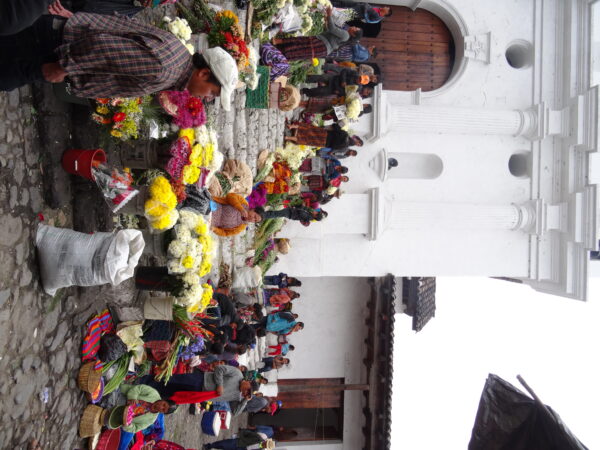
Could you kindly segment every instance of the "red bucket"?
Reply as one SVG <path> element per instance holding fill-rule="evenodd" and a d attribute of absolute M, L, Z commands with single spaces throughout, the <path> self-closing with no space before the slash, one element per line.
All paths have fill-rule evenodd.
<path fill-rule="evenodd" d="M 106 154 L 102 149 L 88 150 L 78 150 L 72 149 L 64 152 L 62 158 L 62 165 L 64 170 L 71 174 L 78 175 L 93 181 L 92 168 L 94 163 L 106 163 Z"/>

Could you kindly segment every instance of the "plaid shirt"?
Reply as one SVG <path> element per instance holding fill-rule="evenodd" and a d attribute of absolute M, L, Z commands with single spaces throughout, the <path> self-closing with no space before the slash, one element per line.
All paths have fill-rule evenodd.
<path fill-rule="evenodd" d="M 172 34 L 154 27 L 142 24 L 134 20 L 117 16 L 108 16 L 85 13 L 77 13 L 66 22 L 63 32 L 63 44 L 57 50 L 60 65 L 66 70 L 73 94 L 83 97 L 93 98 L 104 97 L 137 97 L 165 90 L 184 90 L 193 72 L 192 58 L 185 46 Z"/>

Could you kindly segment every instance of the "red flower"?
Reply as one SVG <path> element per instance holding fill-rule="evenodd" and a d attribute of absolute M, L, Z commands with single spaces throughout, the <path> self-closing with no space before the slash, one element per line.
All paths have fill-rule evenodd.
<path fill-rule="evenodd" d="M 126 114 L 122 112 L 120 112 L 113 115 L 113 121 L 116 122 L 121 122 L 126 119 Z"/>
<path fill-rule="evenodd" d="M 99 98 L 95 100 L 100 104 L 105 105 L 109 103 L 110 99 L 108 98 Z"/>
<path fill-rule="evenodd" d="M 225 32 L 224 35 L 225 39 L 227 43 L 232 43 L 234 41 L 234 37 L 231 32 Z"/>

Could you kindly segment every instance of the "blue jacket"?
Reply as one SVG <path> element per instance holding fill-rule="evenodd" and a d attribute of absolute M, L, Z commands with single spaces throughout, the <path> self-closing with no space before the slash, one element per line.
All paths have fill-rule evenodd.
<path fill-rule="evenodd" d="M 289 316 L 285 313 L 274 313 L 268 315 L 267 320 L 267 325 L 266 327 L 267 331 L 276 333 L 281 334 L 288 334 L 293 328 L 297 323 L 295 320 L 288 320 L 288 317 L 291 317 L 291 313 Z"/>

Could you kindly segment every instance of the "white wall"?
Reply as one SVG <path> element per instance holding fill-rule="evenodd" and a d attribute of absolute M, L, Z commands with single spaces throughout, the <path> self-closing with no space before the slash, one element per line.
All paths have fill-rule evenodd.
<path fill-rule="evenodd" d="M 297 349 L 288 354 L 291 360 L 290 368 L 279 370 L 279 379 L 299 378 L 345 378 L 345 383 L 366 383 L 366 370 L 362 363 L 366 350 L 364 342 L 366 335 L 366 327 L 364 321 L 366 317 L 366 304 L 371 294 L 366 278 L 319 277 L 321 278 L 302 278 L 302 287 L 297 289 L 301 294 L 300 299 L 295 300 L 293 310 L 305 324 L 305 329 L 290 336 L 289 340 Z M 358 449 L 363 441 L 362 428 L 364 421 L 362 410 L 362 391 L 346 391 L 344 399 L 344 435 L 343 444 L 335 443 L 324 445 L 306 445 L 293 448 L 312 450 L 325 450 Z"/>

